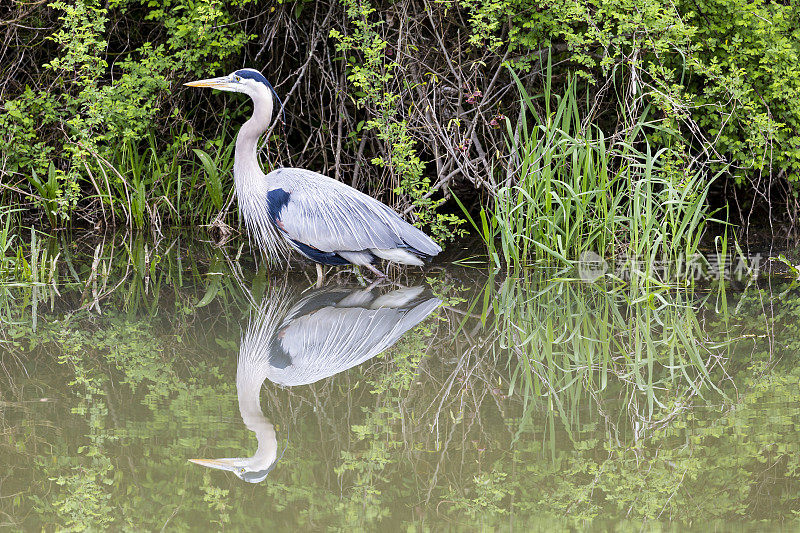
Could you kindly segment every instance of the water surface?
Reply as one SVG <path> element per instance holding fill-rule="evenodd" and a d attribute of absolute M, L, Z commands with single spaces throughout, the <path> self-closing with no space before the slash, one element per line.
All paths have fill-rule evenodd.
<path fill-rule="evenodd" d="M 466 530 L 708 530 L 797 528 L 800 509 L 800 365 L 798 361 L 798 292 L 789 285 L 766 281 L 725 291 L 715 288 L 648 293 L 622 284 L 582 283 L 563 272 L 533 271 L 511 278 L 457 261 L 472 253 L 467 246 L 424 273 L 402 272 L 393 283 L 376 285 L 347 271 L 330 276 L 325 289 L 315 291 L 301 266 L 287 273 L 267 272 L 233 247 L 186 245 L 194 240 L 113 238 L 105 242 L 50 243 L 57 268 L 33 286 L 3 289 L 0 405 L 0 524 L 16 529 L 219 529 Z"/>

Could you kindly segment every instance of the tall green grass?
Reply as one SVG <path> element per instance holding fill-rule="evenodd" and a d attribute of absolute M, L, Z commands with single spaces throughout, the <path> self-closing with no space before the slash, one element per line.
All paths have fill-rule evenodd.
<path fill-rule="evenodd" d="M 13 228 L 12 209 L 0 206 L 0 324 L 7 323 L 10 319 L 12 313 L 11 306 L 11 297 L 9 285 L 12 283 L 16 269 L 16 251 L 15 242 L 16 236 Z M 4 337 L 0 334 L 0 343 Z"/>
<path fill-rule="evenodd" d="M 123 138 L 107 158 L 93 153 L 93 159 L 85 164 L 87 183 L 81 184 L 81 190 L 89 189 L 93 193 L 73 206 L 68 178 L 52 164 L 41 175 L 33 170 L 27 179 L 34 205 L 45 215 L 51 229 L 61 229 L 72 224 L 77 212 L 88 221 L 103 221 L 105 226 L 138 229 L 204 225 L 220 219 L 221 215 L 230 217 L 230 222 L 235 224 L 235 218 L 225 211 L 233 191 L 232 172 L 235 140 L 231 139 L 226 144 L 209 141 L 203 149 L 189 149 L 198 141 L 187 133 L 178 130 L 168 133 L 173 142 L 165 147 L 153 130 L 141 139 Z M 219 137 L 226 138 L 227 123 L 223 123 Z"/>
<path fill-rule="evenodd" d="M 44 293 L 52 293 L 56 291 L 55 282 L 58 277 L 58 253 L 50 246 L 43 245 L 41 234 L 31 227 L 29 240 L 25 242 L 21 239 L 20 228 L 17 218 L 18 212 L 7 207 L 0 207 L 0 324 L 9 323 L 19 316 L 18 308 L 30 308 L 30 316 L 35 330 L 37 319 L 39 302 L 43 299 Z M 0 341 L 4 340 L 1 330 L 0 332 Z"/>
<path fill-rule="evenodd" d="M 504 175 L 496 186 L 492 205 L 481 212 L 479 222 L 473 221 L 483 238 L 494 263 L 511 271 L 539 262 L 570 264 L 587 252 L 594 252 L 605 258 L 628 256 L 643 266 L 645 278 L 654 276 L 653 265 L 671 275 L 696 252 L 708 218 L 706 203 L 710 182 L 701 172 L 689 173 L 674 171 L 674 156 L 667 147 L 654 151 L 647 140 L 644 122 L 640 123 L 620 137 L 608 138 L 599 126 L 584 123 L 575 77 L 569 80 L 562 94 L 553 94 L 551 73 L 548 65 L 543 94 L 529 95 L 519 77 L 512 72 L 518 88 L 522 108 L 516 125 L 507 119 L 508 157 Z"/>
<path fill-rule="evenodd" d="M 512 355 L 512 388 L 524 396 L 526 405 L 542 407 L 551 421 L 560 417 L 566 428 L 573 427 L 584 403 L 601 391 L 617 391 L 621 400 L 636 408 L 630 413 L 635 426 L 651 425 L 695 396 L 720 391 L 714 375 L 725 356 L 725 347 L 708 341 L 695 311 L 698 305 L 687 264 L 704 260 L 699 247 L 710 215 L 706 200 L 712 180 L 701 172 L 690 172 L 678 153 L 668 148 L 653 149 L 648 139 L 658 128 L 644 119 L 627 130 L 609 138 L 600 127 L 587 121 L 575 78 L 567 80 L 559 95 L 553 89 L 551 72 L 548 65 L 542 94 L 530 95 L 517 75 L 512 73 L 520 96 L 520 113 L 516 124 L 507 119 L 507 158 L 502 173 L 494 174 L 493 201 L 472 222 L 483 238 L 495 270 L 505 269 L 507 275 L 498 288 L 491 287 L 483 294 L 483 318 L 494 317 L 490 328 L 500 355 Z M 727 264 L 727 234 L 716 240 L 717 264 Z M 587 258 L 596 263 L 598 276 L 587 279 L 581 271 Z M 525 411 L 527 417 L 543 414 L 533 406 Z M 582 280 L 594 283 L 575 283 L 575 266 Z"/>
<path fill-rule="evenodd" d="M 9 279 L 10 263 L 11 262 L 10 255 L 15 237 L 15 235 L 12 230 L 12 210 L 7 207 L 0 206 L 0 281 L 4 282 Z"/>
<path fill-rule="evenodd" d="M 42 246 L 42 235 L 30 228 L 30 239 L 26 242 L 22 241 L 20 233 L 21 229 L 16 218 L 14 209 L 0 207 L 0 288 L 26 286 L 51 282 L 54 275 L 54 263 L 57 256 L 50 247 Z"/>
<path fill-rule="evenodd" d="M 159 227 L 166 222 L 172 225 L 196 225 L 210 223 L 222 210 L 226 199 L 232 192 L 233 142 L 221 147 L 212 146 L 209 150 L 196 149 L 188 155 L 176 148 L 163 152 L 159 151 L 157 140 L 152 132 L 145 140 L 144 144 L 128 139 L 119 146 L 111 162 L 101 161 L 104 170 L 102 183 L 97 189 L 104 215 L 118 222 L 124 221 L 127 226 L 140 229 L 152 226 Z M 181 134 L 177 133 L 176 138 L 181 139 Z"/>

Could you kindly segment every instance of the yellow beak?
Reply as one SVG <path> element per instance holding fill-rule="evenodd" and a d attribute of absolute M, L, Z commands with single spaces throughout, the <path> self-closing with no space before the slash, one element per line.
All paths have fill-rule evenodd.
<path fill-rule="evenodd" d="M 228 471 L 232 471 L 236 469 L 236 465 L 232 464 L 233 459 L 189 459 L 190 462 L 211 468 Z"/>
<path fill-rule="evenodd" d="M 236 84 L 230 81 L 229 77 L 226 76 L 222 77 L 212 78 L 184 83 L 185 86 L 196 87 L 208 87 L 218 89 L 232 89 Z"/>

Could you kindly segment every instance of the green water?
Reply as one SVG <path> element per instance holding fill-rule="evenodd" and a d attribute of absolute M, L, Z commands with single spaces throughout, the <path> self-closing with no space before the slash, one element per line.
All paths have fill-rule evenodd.
<path fill-rule="evenodd" d="M 571 280 L 567 272 L 539 271 L 510 279 L 465 260 L 477 247 L 465 246 L 425 272 L 400 272 L 396 283 L 367 287 L 368 281 L 346 271 L 330 275 L 325 290 L 312 290 L 302 266 L 284 274 L 257 267 L 239 248 L 196 244 L 193 237 L 152 241 L 119 237 L 105 242 L 43 242 L 54 271 L 40 273 L 37 285 L 0 287 L 0 465 L 0 525 L 18 530 L 62 529 L 165 530 L 203 529 L 262 530 L 624 530 L 793 530 L 800 527 L 800 333 L 800 292 L 783 282 L 739 283 L 727 292 L 711 287 L 687 291 L 644 292 L 618 283 L 614 287 Z M 209 466 L 219 458 L 239 458 L 227 471 Z"/>

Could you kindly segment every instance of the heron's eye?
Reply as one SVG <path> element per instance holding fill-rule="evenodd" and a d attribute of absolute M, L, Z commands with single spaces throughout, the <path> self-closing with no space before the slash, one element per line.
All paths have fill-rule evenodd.
<path fill-rule="evenodd" d="M 241 77 L 237 75 L 236 76 L 235 74 L 234 79 L 236 82 L 240 82 L 241 81 Z"/>

